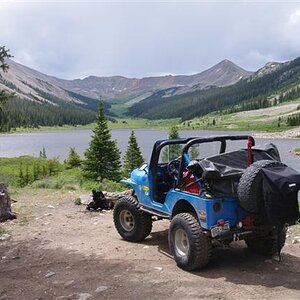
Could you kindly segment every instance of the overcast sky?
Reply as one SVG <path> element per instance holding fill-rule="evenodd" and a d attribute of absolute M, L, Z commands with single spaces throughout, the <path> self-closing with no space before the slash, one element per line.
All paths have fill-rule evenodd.
<path fill-rule="evenodd" d="M 225 1 L 212 2 L 196 1 L 188 2 L 171 1 L 163 2 L 153 1 L 149 3 L 141 1 L 130 2 L 76 1 L 0 1 L 0 44 L 10 49 L 16 61 L 50 75 L 68 79 L 81 78 L 90 75 L 104 76 L 119 75 L 138 77 L 169 74 L 188 74 L 200 72 L 226 58 L 248 70 L 256 70 L 269 61 L 286 61 L 300 56 L 300 3 L 294 2 Z"/>

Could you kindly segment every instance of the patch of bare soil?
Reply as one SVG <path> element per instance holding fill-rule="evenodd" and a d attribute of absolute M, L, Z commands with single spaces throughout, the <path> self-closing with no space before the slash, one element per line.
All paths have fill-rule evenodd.
<path fill-rule="evenodd" d="M 79 195 L 74 192 L 29 191 L 17 197 L 18 202 L 15 208 L 19 213 L 18 219 L 2 225 L 12 237 L 0 242 L 0 299 L 174 299 L 300 299 L 300 241 L 295 244 L 295 237 L 300 235 L 300 226 L 294 226 L 289 229 L 287 241 L 282 254 L 282 263 L 255 255 L 248 251 L 243 242 L 233 244 L 226 248 L 215 249 L 214 256 L 209 266 L 198 272 L 186 272 L 178 268 L 168 250 L 168 221 L 155 222 L 152 234 L 144 242 L 135 244 L 122 240 L 114 228 L 111 211 L 103 213 L 86 211 L 84 206 L 75 206 L 72 200 Z"/>
<path fill-rule="evenodd" d="M 276 116 L 277 117 L 285 114 L 294 113 L 299 105 L 298 101 L 295 103 L 291 103 L 272 107 L 257 109 L 256 110 L 244 111 L 236 113 L 236 116 L 241 117 L 248 117 L 263 116 L 272 117 Z"/>

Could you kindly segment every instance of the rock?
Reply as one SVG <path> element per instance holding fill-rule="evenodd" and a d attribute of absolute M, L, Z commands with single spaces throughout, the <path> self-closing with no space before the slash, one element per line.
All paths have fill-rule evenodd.
<path fill-rule="evenodd" d="M 88 293 L 78 293 L 77 296 L 77 298 L 75 299 L 80 300 L 86 300 L 92 298 L 92 295 Z"/>
<path fill-rule="evenodd" d="M 154 267 L 154 269 L 159 270 L 157 271 L 162 271 L 162 267 Z"/>
<path fill-rule="evenodd" d="M 104 291 L 108 289 L 108 287 L 106 286 L 99 286 L 95 291 L 95 293 L 99 293 Z"/>
<path fill-rule="evenodd" d="M 56 297 L 56 300 L 67 300 L 70 299 L 68 300 L 74 299 L 75 295 L 74 297 L 74 294 L 69 294 L 71 295 L 63 296 Z"/>
<path fill-rule="evenodd" d="M 52 214 L 51 213 L 48 213 L 44 214 L 44 216 L 52 216 Z"/>
<path fill-rule="evenodd" d="M 150 247 L 148 246 L 144 246 L 143 249 L 148 249 Z"/>
<path fill-rule="evenodd" d="M 51 205 L 48 205 L 47 208 L 54 209 L 55 209 L 55 207 Z"/>
<path fill-rule="evenodd" d="M 272 263 L 272 260 L 271 259 L 267 259 L 263 262 L 268 263 Z"/>
<path fill-rule="evenodd" d="M 72 285 L 74 282 L 74 280 L 69 280 L 71 281 L 67 281 L 64 285 L 64 287 L 68 287 Z"/>
<path fill-rule="evenodd" d="M 280 269 L 277 267 L 276 266 L 275 271 L 278 271 Z"/>
<path fill-rule="evenodd" d="M 275 261 L 280 262 L 281 260 L 280 256 L 277 254 L 276 254 L 271 258 Z"/>
<path fill-rule="evenodd" d="M 54 272 L 48 272 L 45 276 L 45 278 L 49 278 L 57 274 Z"/>
<path fill-rule="evenodd" d="M 294 244 L 298 243 L 298 240 L 297 239 L 293 239 L 292 242 L 292 244 Z"/>
<path fill-rule="evenodd" d="M 10 235 L 8 234 L 2 234 L 0 237 L 0 241 L 2 241 L 6 240 L 10 238 Z"/>
<path fill-rule="evenodd" d="M 91 195 L 80 195 L 80 198 L 79 196 L 81 204 L 86 205 L 87 205 L 92 202 L 92 198 Z"/>
<path fill-rule="evenodd" d="M 19 256 L 14 256 L 13 255 L 12 260 L 16 260 L 22 258 Z"/>

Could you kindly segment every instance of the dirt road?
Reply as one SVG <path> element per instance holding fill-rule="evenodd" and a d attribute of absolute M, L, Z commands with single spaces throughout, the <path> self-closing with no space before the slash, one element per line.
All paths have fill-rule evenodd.
<path fill-rule="evenodd" d="M 112 212 L 101 213 L 95 212 L 91 213 L 86 211 L 84 206 L 75 206 L 72 201 L 78 196 L 77 192 L 32 191 L 28 190 L 27 194 L 23 193 L 16 197 L 18 201 L 14 209 L 20 213 L 18 219 L 0 226 L 8 232 L 10 238 L 0 242 L 0 299 L 144 299 L 292 299 L 300 299 L 300 242 L 293 244 L 296 235 L 300 236 L 300 227 L 295 226 L 289 229 L 289 236 L 283 251 L 283 261 L 279 262 L 267 259 L 250 253 L 242 242 L 223 249 L 216 249 L 211 264 L 203 270 L 191 273 L 183 271 L 177 267 L 169 253 L 167 239 L 168 222 L 155 222 L 151 236 L 141 243 L 134 244 L 123 241 L 116 232 L 112 220 Z"/>

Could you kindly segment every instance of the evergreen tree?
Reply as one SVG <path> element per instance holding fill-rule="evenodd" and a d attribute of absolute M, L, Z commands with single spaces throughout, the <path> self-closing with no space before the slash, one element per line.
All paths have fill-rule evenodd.
<path fill-rule="evenodd" d="M 132 170 L 140 166 L 144 161 L 142 154 L 139 147 L 135 136 L 134 131 L 131 131 L 131 134 L 129 138 L 127 150 L 124 157 L 123 175 L 128 178 L 128 176 Z"/>
<path fill-rule="evenodd" d="M 20 187 L 24 187 L 26 184 L 25 185 L 25 180 L 23 172 L 23 168 L 22 164 L 20 164 L 19 171 L 19 175 L 18 182 Z"/>
<path fill-rule="evenodd" d="M 54 158 L 47 161 L 47 167 L 49 176 L 57 175 L 59 171 L 60 167 L 60 162 L 59 164 L 58 158 Z"/>
<path fill-rule="evenodd" d="M 39 179 L 41 174 L 41 172 L 40 163 L 38 162 L 34 164 L 33 167 L 33 181 L 35 181 Z"/>
<path fill-rule="evenodd" d="M 190 159 L 193 160 L 199 158 L 199 155 L 200 153 L 197 147 L 197 145 L 200 145 L 198 144 L 193 145 L 195 146 L 190 147 L 189 152 L 188 151 Z"/>
<path fill-rule="evenodd" d="M 181 156 L 182 154 L 182 146 L 177 144 L 178 145 L 170 145 L 166 147 L 163 151 L 162 156 L 162 161 L 164 162 L 168 162 L 177 158 Z M 180 138 L 177 126 L 172 126 L 170 129 L 168 137 L 170 139 L 178 139 Z"/>
<path fill-rule="evenodd" d="M 42 166 L 42 176 L 45 178 L 47 175 L 47 168 L 45 162 Z"/>
<path fill-rule="evenodd" d="M 47 159 L 47 156 L 46 151 L 44 145 L 42 151 L 41 150 L 39 156 L 44 159 Z"/>
<path fill-rule="evenodd" d="M 9 66 L 5 61 L 5 59 L 12 57 L 9 53 L 9 50 L 4 47 L 6 46 L 0 46 L 0 71 L 7 72 L 9 68 Z M 14 93 L 10 93 L 4 90 L 0 90 L 0 113 L 2 110 L 3 106 L 9 98 L 13 97 Z M 1 120 L 3 116 L 1 114 Z M 0 76 L 1 78 L 1 73 Z"/>
<path fill-rule="evenodd" d="M 81 159 L 77 152 L 76 152 L 74 147 L 71 147 L 69 151 L 69 155 L 67 160 L 66 163 L 66 167 L 69 169 L 76 168 L 80 167 L 81 163 Z"/>
<path fill-rule="evenodd" d="M 29 166 L 27 164 L 26 169 L 26 171 L 24 179 L 25 185 L 28 185 L 31 181 L 29 170 Z"/>
<path fill-rule="evenodd" d="M 111 135 L 107 125 L 107 122 L 104 115 L 104 106 L 101 101 L 99 104 L 99 109 L 96 118 L 97 118 L 95 130 L 94 128 L 93 132 L 93 136 L 88 148 L 85 153 L 85 158 L 86 158 L 83 162 L 83 166 L 84 176 L 88 178 L 101 181 L 105 178 L 111 180 L 118 181 L 121 177 L 120 167 L 121 169 L 120 156 L 120 152 L 117 147 L 116 141 L 111 140 Z"/>

